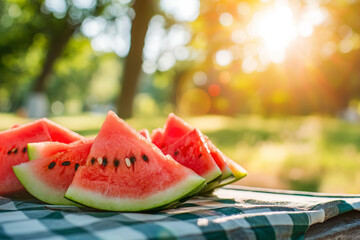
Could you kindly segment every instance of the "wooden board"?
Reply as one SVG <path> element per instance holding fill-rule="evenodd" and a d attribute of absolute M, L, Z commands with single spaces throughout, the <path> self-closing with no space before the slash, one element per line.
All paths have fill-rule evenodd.
<path fill-rule="evenodd" d="M 318 239 L 349 239 L 354 240 L 352 239 L 360 240 L 360 211 L 352 211 L 347 213 L 346 213 L 327 220 L 323 223 L 319 223 L 314 225 L 310 227 L 305 236 L 305 239 L 309 240 Z"/>

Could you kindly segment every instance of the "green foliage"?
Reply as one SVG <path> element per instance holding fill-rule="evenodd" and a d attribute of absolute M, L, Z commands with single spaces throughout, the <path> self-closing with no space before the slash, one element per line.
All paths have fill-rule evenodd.
<path fill-rule="evenodd" d="M 116 13 L 106 8 L 113 3 L 113 10 L 125 7 L 109 0 L 101 1 L 96 1 L 90 6 L 83 6 L 78 2 L 69 1 L 57 2 L 65 6 L 52 9 L 42 0 L 25 1 L 21 0 L 6 0 L 0 2 L 0 91 L 5 93 L 1 96 L 9 96 L 9 98 L 0 97 L 0 111 L 16 110 L 22 106 L 27 95 L 33 89 L 40 74 L 47 68 L 52 68 L 52 66 L 45 66 L 50 54 L 54 53 L 52 49 L 61 48 L 63 36 L 77 29 L 86 18 L 103 14 L 106 19 L 113 22 L 114 16 L 110 13 Z M 76 99 L 81 103 L 87 95 L 89 82 L 96 69 L 100 58 L 91 47 L 89 39 L 83 37 L 78 29 L 72 38 L 66 46 L 64 51 L 61 50 L 59 60 L 56 64 L 53 73 L 45 87 L 46 91 L 50 98 L 50 102 L 57 100 L 64 102 Z M 55 61 L 59 57 L 54 55 Z"/>
<path fill-rule="evenodd" d="M 96 56 L 90 45 L 89 41 L 82 37 L 72 38 L 62 56 L 56 64 L 52 78 L 47 87 L 50 102 L 58 101 L 65 102 L 72 99 L 81 100 L 85 98 L 89 94 L 89 90 L 88 86 L 91 79 L 92 74 L 96 71 L 98 62 L 100 61 L 100 58 Z"/>

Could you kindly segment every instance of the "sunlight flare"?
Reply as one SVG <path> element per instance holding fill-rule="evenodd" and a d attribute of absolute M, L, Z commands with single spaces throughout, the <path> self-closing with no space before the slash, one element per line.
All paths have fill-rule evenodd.
<path fill-rule="evenodd" d="M 270 55 L 273 62 L 282 62 L 285 56 L 285 52 L 291 41 L 295 39 L 297 35 L 293 14 L 291 10 L 288 6 L 280 6 L 273 9 L 267 10 L 256 15 L 254 20 L 253 31 L 256 36 L 260 37 L 264 46 Z"/>

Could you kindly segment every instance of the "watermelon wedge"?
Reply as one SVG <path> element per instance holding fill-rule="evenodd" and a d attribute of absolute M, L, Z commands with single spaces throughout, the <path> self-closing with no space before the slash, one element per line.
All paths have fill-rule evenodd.
<path fill-rule="evenodd" d="M 146 129 L 142 129 L 138 131 L 140 132 L 139 133 L 143 136 L 148 140 L 151 141 L 151 139 L 149 131 Z"/>
<path fill-rule="evenodd" d="M 83 138 L 82 136 L 46 119 L 40 119 L 27 124 L 17 126 L 7 130 L 0 132 L 0 195 L 5 195 L 15 193 L 24 190 L 23 187 L 16 177 L 12 169 L 12 166 L 28 161 L 27 144 L 31 142 L 54 141 L 69 143 Z"/>
<path fill-rule="evenodd" d="M 131 211 L 129 212 L 156 210 L 175 205 L 187 199 L 201 191 L 207 182 L 191 170 L 183 166 L 172 159 L 169 155 L 165 156 L 157 147 L 147 140 L 122 120 L 117 117 L 115 113 L 110 111 L 107 116 L 103 124 L 99 133 L 95 139 L 85 166 L 79 167 L 70 186 L 66 192 L 65 197 L 78 203 L 91 207 L 104 210 L 119 211 Z"/>
<path fill-rule="evenodd" d="M 27 144 L 28 154 L 28 156 L 30 161 L 41 158 L 45 157 L 49 157 L 53 155 L 58 152 L 66 150 L 69 148 L 69 145 L 65 143 L 56 142 L 52 142 L 46 141 L 48 142 L 41 142 L 31 143 Z"/>
<path fill-rule="evenodd" d="M 211 155 L 209 150 L 203 139 L 203 137 L 199 130 L 195 129 L 181 137 L 171 145 L 164 147 L 163 152 L 165 154 L 169 154 L 178 162 L 187 167 L 191 169 L 195 172 L 202 177 L 206 179 L 207 183 L 208 183 L 216 179 L 222 175 L 222 173 Z"/>
<path fill-rule="evenodd" d="M 164 139 L 164 132 L 162 128 L 157 128 L 153 130 L 152 131 L 150 136 L 152 143 L 153 143 L 161 149 L 167 146 L 164 143 L 163 145 Z"/>
<path fill-rule="evenodd" d="M 28 162 L 23 163 L 13 167 L 14 172 L 27 191 L 35 197 L 42 201 L 50 204 L 69 205 L 74 205 L 74 203 L 64 198 L 65 193 L 73 178 L 78 167 L 84 165 L 94 140 L 90 139 L 77 141 L 70 144 L 66 144 L 55 142 L 47 142 L 28 144 L 29 148 L 35 148 L 37 152 L 37 156 L 41 156 L 41 158 Z M 37 146 L 41 146 L 41 148 L 36 148 Z M 57 146 L 57 152 L 55 150 Z M 52 152 L 49 151 L 50 148 Z"/>
<path fill-rule="evenodd" d="M 173 144 L 180 138 L 194 130 L 194 128 L 187 123 L 182 119 L 172 113 L 170 113 L 164 125 L 163 129 L 159 128 L 152 131 L 151 138 L 153 143 L 158 146 L 161 150 L 166 152 L 166 149 Z M 239 171 L 240 168 L 242 172 L 233 172 L 228 164 L 227 165 L 226 159 L 230 159 L 226 155 L 221 152 L 207 137 L 201 133 L 202 138 L 210 152 L 211 155 L 222 172 L 221 179 L 217 182 L 215 181 L 207 186 L 203 191 L 209 191 L 215 188 L 229 183 L 234 182 L 246 176 L 247 172 L 239 164 L 239 168 L 233 168 Z M 232 161 L 232 165 L 238 165 L 236 162 Z"/>

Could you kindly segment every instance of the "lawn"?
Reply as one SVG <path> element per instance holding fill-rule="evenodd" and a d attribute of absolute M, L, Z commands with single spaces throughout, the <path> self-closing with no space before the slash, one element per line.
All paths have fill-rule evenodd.
<path fill-rule="evenodd" d="M 185 118 L 188 122 L 208 135 L 213 142 L 226 154 L 243 165 L 248 170 L 249 176 L 237 183 L 242 185 L 286 189 L 340 193 L 360 193 L 360 176 L 359 172 L 360 166 L 360 125 L 356 123 L 349 123 L 338 119 L 315 116 L 299 117 L 267 118 L 255 116 L 240 116 L 235 118 L 220 116 L 199 117 Z M 55 117 L 50 119 L 86 136 L 95 136 L 98 131 L 105 116 L 103 115 L 84 114 L 79 116 L 71 116 Z M 165 118 L 147 118 L 128 119 L 128 123 L 136 129 L 147 128 L 151 130 L 164 124 Z M 30 121 L 10 114 L 0 114 L 0 130 L 6 129 L 17 123 L 24 123 Z"/>

